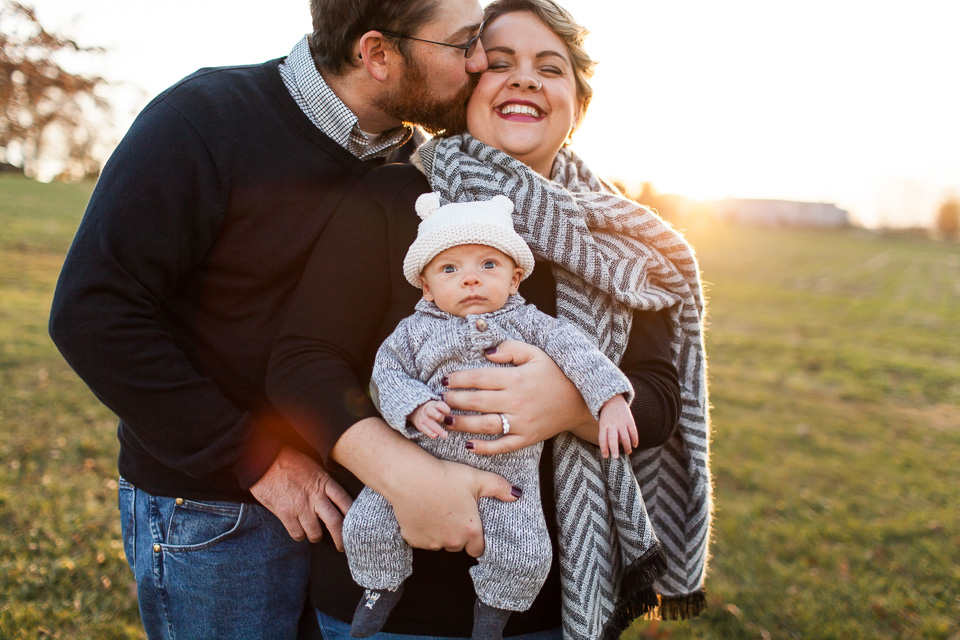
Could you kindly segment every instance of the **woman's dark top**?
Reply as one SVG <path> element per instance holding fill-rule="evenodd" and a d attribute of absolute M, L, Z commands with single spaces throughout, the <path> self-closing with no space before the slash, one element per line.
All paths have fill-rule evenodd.
<path fill-rule="evenodd" d="M 325 454 L 347 428 L 364 418 L 378 415 L 366 392 L 375 352 L 401 319 L 411 314 L 422 293 L 402 276 L 402 261 L 416 234 L 419 221 L 414 206 L 417 197 L 431 189 L 425 177 L 410 165 L 387 165 L 368 174 L 345 199 L 329 223 L 308 264 L 270 361 L 267 388 L 273 403 L 316 448 Z M 405 583 L 405 594 L 389 618 L 384 632 L 461 637 L 470 637 L 474 592 L 468 569 L 476 561 L 465 553 L 436 552 L 414 549 L 413 575 Z M 679 377 L 671 359 L 669 326 L 664 312 L 636 313 L 621 367 L 637 391 L 632 407 L 642 449 L 661 445 L 672 435 L 680 415 Z M 326 538 L 316 547 L 312 564 L 311 600 L 315 607 L 338 619 L 350 621 L 363 590 L 352 581 L 345 556 Z M 530 610 L 512 615 L 504 635 L 530 633 L 560 626 L 560 587 L 556 555 L 555 506 L 551 448 L 549 440 L 541 460 L 541 492 L 555 553 L 554 565 L 544 587 Z M 538 261 L 532 275 L 520 285 L 520 294 L 546 314 L 556 314 L 556 288 L 549 263 Z M 362 487 L 357 478 L 331 460 L 327 460 L 328 469 L 355 496 Z"/>

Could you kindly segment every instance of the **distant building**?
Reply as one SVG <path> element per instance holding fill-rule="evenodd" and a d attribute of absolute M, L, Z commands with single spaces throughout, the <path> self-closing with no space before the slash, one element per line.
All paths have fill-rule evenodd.
<path fill-rule="evenodd" d="M 773 227 L 777 226 L 790 227 L 824 227 L 833 228 L 851 226 L 848 212 L 830 203 L 814 203 L 776 200 L 744 199 L 729 198 L 724 200 L 714 201 L 708 204 L 719 219 L 737 223 Z"/>

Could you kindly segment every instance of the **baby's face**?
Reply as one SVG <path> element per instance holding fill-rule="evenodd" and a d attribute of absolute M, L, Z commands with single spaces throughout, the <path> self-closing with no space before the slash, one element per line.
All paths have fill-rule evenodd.
<path fill-rule="evenodd" d="M 451 247 L 436 255 L 425 267 L 421 275 L 424 299 L 434 302 L 441 310 L 460 317 L 494 311 L 502 307 L 510 295 L 517 292 L 523 272 L 510 257 L 494 247 L 472 244 Z"/>

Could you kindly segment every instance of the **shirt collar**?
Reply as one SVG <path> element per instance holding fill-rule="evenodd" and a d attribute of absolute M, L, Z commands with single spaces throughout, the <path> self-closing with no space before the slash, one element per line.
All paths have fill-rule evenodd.
<path fill-rule="evenodd" d="M 404 125 L 383 132 L 378 136 L 369 137 L 358 127 L 358 118 L 343 102 L 326 82 L 318 70 L 311 55 L 308 39 L 305 35 L 294 47 L 291 52 L 280 64 L 280 72 L 288 91 L 311 122 L 338 144 L 362 160 L 385 156 L 408 140 L 414 131 L 411 127 Z"/>

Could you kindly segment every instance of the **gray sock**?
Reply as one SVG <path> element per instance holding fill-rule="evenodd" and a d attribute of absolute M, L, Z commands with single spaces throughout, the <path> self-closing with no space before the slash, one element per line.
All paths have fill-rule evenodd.
<path fill-rule="evenodd" d="M 354 638 L 366 638 L 380 631 L 384 625 L 390 613 L 399 600 L 403 593 L 404 587 L 402 582 L 394 592 L 386 589 L 366 589 L 353 617 L 350 634 Z"/>
<path fill-rule="evenodd" d="M 474 612 L 474 623 L 472 636 L 472 640 L 502 640 L 503 630 L 512 611 L 489 606 L 477 599 L 475 603 Z"/>

